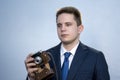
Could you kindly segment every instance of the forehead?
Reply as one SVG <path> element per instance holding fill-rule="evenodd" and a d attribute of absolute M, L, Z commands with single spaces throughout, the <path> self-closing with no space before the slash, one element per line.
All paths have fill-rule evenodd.
<path fill-rule="evenodd" d="M 68 22 L 70 22 L 75 21 L 74 16 L 75 15 L 67 13 L 63 13 L 59 15 L 57 19 L 57 23 Z"/>

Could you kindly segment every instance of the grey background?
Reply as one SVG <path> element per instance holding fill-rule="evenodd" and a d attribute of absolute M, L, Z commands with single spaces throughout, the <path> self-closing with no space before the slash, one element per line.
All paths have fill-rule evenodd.
<path fill-rule="evenodd" d="M 120 11 L 120 0 L 0 0 L 0 80 L 25 80 L 27 73 L 25 68 L 24 61 L 27 55 L 31 52 L 36 52 L 40 50 L 45 50 L 53 46 L 54 46 L 60 42 L 57 36 L 56 31 L 56 26 L 55 15 L 57 10 L 62 7 L 67 6 L 73 6 L 77 8 L 81 11 L 84 28 L 84 30 L 81 35 L 80 39 L 83 43 L 88 45 L 99 50 L 103 51 L 107 61 L 109 68 L 111 79 L 112 80 L 119 80 L 120 78 L 120 62 L 119 64 L 120 58 L 120 53 L 119 55 L 120 47 L 120 15 L 119 17 Z"/>

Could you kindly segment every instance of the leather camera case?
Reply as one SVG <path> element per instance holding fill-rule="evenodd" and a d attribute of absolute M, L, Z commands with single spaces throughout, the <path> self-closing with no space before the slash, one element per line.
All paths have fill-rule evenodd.
<path fill-rule="evenodd" d="M 35 73 L 36 77 L 35 75 L 35 80 L 46 80 L 50 78 L 54 75 L 54 73 L 53 69 L 50 68 L 49 62 L 51 59 L 49 53 L 44 51 L 45 52 L 38 52 L 32 56 L 33 58 L 40 57 L 41 58 L 41 62 L 39 63 L 36 64 L 36 66 L 38 69 L 37 73 L 36 71 Z M 37 61 L 39 62 L 39 60 Z"/>

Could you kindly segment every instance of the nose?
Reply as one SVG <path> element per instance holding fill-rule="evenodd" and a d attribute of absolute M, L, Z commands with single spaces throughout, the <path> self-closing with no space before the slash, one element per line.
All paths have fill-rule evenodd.
<path fill-rule="evenodd" d="M 62 24 L 61 31 L 65 31 L 66 29 L 67 28 L 63 25 Z"/>

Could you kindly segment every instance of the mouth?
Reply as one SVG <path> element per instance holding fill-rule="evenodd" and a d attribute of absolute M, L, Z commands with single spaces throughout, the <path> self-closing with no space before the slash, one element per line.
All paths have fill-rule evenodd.
<path fill-rule="evenodd" d="M 61 37 L 67 37 L 69 35 L 67 34 L 62 34 Z"/>

